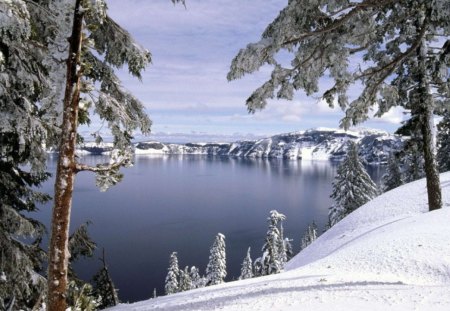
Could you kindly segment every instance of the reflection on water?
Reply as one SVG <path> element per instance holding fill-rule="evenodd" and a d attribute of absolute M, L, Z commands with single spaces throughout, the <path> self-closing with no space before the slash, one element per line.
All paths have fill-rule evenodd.
<path fill-rule="evenodd" d="M 294 239 L 294 249 L 299 250 L 301 236 L 309 223 L 314 219 L 321 229 L 325 225 L 330 204 L 331 183 L 336 173 L 337 164 L 324 161 L 305 161 L 274 159 L 252 159 L 185 155 L 181 156 L 136 156 L 134 166 L 123 170 L 125 177 L 121 183 L 103 194 L 95 188 L 95 177 L 89 173 L 79 173 L 76 181 L 71 228 L 75 227 L 88 220 L 93 221 L 89 231 L 101 250 L 104 246 L 112 275 L 118 288 L 121 299 L 125 301 L 135 301 L 149 298 L 154 288 L 162 295 L 170 252 L 178 251 L 180 267 L 196 265 L 204 272 L 208 259 L 210 246 L 216 234 L 220 232 L 226 235 L 228 272 L 230 280 L 238 277 L 241 263 L 248 247 L 252 247 L 252 258 L 259 256 L 267 228 L 266 219 L 270 210 L 276 209 L 288 217 L 284 225 L 286 236 Z M 76 267 L 82 277 L 89 279 L 101 263 L 95 258 L 78 263 Z M 80 160 L 91 165 L 101 162 L 108 161 L 108 157 L 86 156 Z M 48 225 L 50 216 L 50 207 L 42 207 L 39 218 Z M 370 168 L 370 173 L 375 180 L 379 180 L 383 169 Z M 48 160 L 49 168 L 54 170 L 57 162 L 53 157 Z M 44 185 L 44 190 L 51 191 L 53 187 L 51 181 Z"/>

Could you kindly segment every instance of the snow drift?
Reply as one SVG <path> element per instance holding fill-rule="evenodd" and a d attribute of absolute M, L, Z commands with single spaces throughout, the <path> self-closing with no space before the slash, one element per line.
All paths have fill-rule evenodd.
<path fill-rule="evenodd" d="M 152 310 L 310 310 L 318 311 L 325 310 L 450 310 L 450 224 L 450 172 L 441 175 L 444 209 L 428 212 L 425 180 L 416 181 L 393 190 L 380 196 L 358 209 L 325 233 L 288 263 L 283 273 L 194 290 L 129 305 L 124 304 L 112 309 L 118 311 L 133 310 L 137 311 Z"/>

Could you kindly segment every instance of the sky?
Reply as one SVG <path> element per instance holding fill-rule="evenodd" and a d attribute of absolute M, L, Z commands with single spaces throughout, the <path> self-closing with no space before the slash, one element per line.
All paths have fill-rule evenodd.
<path fill-rule="evenodd" d="M 170 0 L 108 0 L 108 7 L 110 16 L 124 28 L 128 30 L 136 40 L 152 53 L 152 63 L 144 72 L 142 81 L 137 80 L 128 75 L 126 68 L 118 73 L 124 85 L 143 102 L 152 122 L 152 139 L 164 141 L 200 141 L 251 139 L 257 137 L 321 127 L 337 128 L 344 113 L 338 109 L 331 109 L 317 97 L 307 97 L 301 92 L 297 93 L 293 101 L 277 100 L 270 101 L 266 109 L 254 114 L 248 114 L 245 102 L 252 92 L 269 78 L 271 68 L 266 66 L 256 73 L 236 81 L 228 82 L 226 78 L 232 60 L 239 50 L 249 43 L 258 41 L 265 28 L 287 4 L 287 0 L 187 0 L 185 5 L 173 5 Z M 390 111 L 383 119 L 376 118 L 361 126 L 383 129 L 391 132 L 395 131 L 403 117 L 401 110 Z"/>

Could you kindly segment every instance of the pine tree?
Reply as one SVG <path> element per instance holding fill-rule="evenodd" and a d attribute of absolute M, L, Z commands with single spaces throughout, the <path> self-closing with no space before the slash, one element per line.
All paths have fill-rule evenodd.
<path fill-rule="evenodd" d="M 41 306 L 47 293 L 45 279 L 42 275 L 42 264 L 46 257 L 40 245 L 41 238 L 45 230 L 43 224 L 33 219 L 33 213 L 37 211 L 36 204 L 48 201 L 50 197 L 38 191 L 38 187 L 48 178 L 45 168 L 46 154 L 42 144 L 47 140 L 46 125 L 42 119 L 42 111 L 39 104 L 43 99 L 45 91 L 51 88 L 46 68 L 42 65 L 45 53 L 45 37 L 41 34 L 33 31 L 43 20 L 39 16 L 39 8 L 33 3 L 19 0 L 15 1 L 0 1 L 0 163 L 0 309 L 25 310 L 37 309 Z"/>
<path fill-rule="evenodd" d="M 333 186 L 331 197 L 334 201 L 334 205 L 330 208 L 329 217 L 329 222 L 332 227 L 334 225 L 339 221 L 362 205 L 366 203 L 377 196 L 377 188 L 375 184 L 367 173 L 362 164 L 358 155 L 358 149 L 356 143 L 350 142 L 348 152 L 343 162 L 339 165 Z"/>
<path fill-rule="evenodd" d="M 284 237 L 284 247 L 286 251 L 286 256 L 288 261 L 292 258 L 294 257 L 294 253 L 292 244 L 293 240 L 286 237 L 285 239 Z"/>
<path fill-rule="evenodd" d="M 187 265 L 184 270 L 180 270 L 179 283 L 179 290 L 182 291 L 186 291 L 192 289 L 193 289 L 193 283 L 191 277 L 190 278 L 189 268 Z"/>
<path fill-rule="evenodd" d="M 402 185 L 403 183 L 402 175 L 399 164 L 399 160 L 393 155 L 391 154 L 388 160 L 386 172 L 383 176 L 382 178 L 383 184 L 383 192 L 389 191 Z"/>
<path fill-rule="evenodd" d="M 437 127 L 438 131 L 437 136 L 437 159 L 439 166 L 440 172 L 445 172 L 450 170 L 450 115 L 448 111 L 445 111 L 443 119 L 440 122 Z"/>
<path fill-rule="evenodd" d="M 312 224 L 308 225 L 308 227 L 306 231 L 301 239 L 301 244 L 300 251 L 304 249 L 314 241 L 317 239 L 318 235 L 317 230 L 317 226 L 313 220 Z"/>
<path fill-rule="evenodd" d="M 165 280 L 165 291 L 166 295 L 169 295 L 175 293 L 179 291 L 179 285 L 178 280 L 180 273 L 178 262 L 177 254 L 178 253 L 174 252 L 170 255 L 170 261 L 168 271 L 168 273 Z"/>
<path fill-rule="evenodd" d="M 286 259 L 286 255 L 284 247 L 284 239 L 282 238 L 280 233 L 281 223 L 286 217 L 282 214 L 275 210 L 271 210 L 268 219 L 269 227 L 266 236 L 265 243 L 262 248 L 263 256 L 255 261 L 255 275 L 266 275 L 270 274 L 279 273 L 283 269 Z M 284 254 L 280 253 L 280 250 L 285 252 Z"/>
<path fill-rule="evenodd" d="M 241 268 L 241 272 L 239 278 L 240 280 L 244 279 L 253 278 L 253 265 L 250 253 L 250 248 L 249 246 L 247 253 L 247 254 L 243 261 Z"/>
<path fill-rule="evenodd" d="M 194 289 L 197 288 L 201 288 L 205 286 L 205 283 L 204 278 L 201 277 L 198 268 L 194 266 L 192 266 L 190 270 L 190 276 L 192 284 L 192 288 Z"/>
<path fill-rule="evenodd" d="M 115 287 L 107 266 L 105 256 L 105 251 L 103 248 L 103 252 L 101 260 L 102 262 L 102 266 L 100 270 L 95 274 L 93 278 L 94 288 L 94 293 L 96 296 L 101 298 L 99 306 L 99 309 L 103 309 L 114 306 L 118 305 L 120 302 L 118 297 L 117 290 Z"/>
<path fill-rule="evenodd" d="M 95 298 L 93 289 L 91 285 L 87 283 L 79 284 L 73 280 L 71 280 L 68 285 L 67 298 L 68 310 L 75 311 L 93 311 L 101 309 L 101 298 L 97 296 Z"/>
<path fill-rule="evenodd" d="M 429 210 L 442 208 L 440 182 L 433 148 L 432 125 L 436 105 L 448 101 L 449 55 L 450 51 L 448 19 L 448 0 L 423 0 L 381 1 L 365 0 L 352 2 L 329 0 L 317 1 L 291 0 L 263 33 L 260 42 L 246 45 L 232 61 L 228 79 L 233 80 L 254 72 L 266 64 L 274 67 L 270 79 L 252 93 L 246 103 L 250 113 L 262 109 L 267 105 L 267 100 L 275 97 L 292 101 L 295 91 L 302 90 L 309 96 L 318 93 L 333 108 L 337 103 L 346 113 L 339 126 L 347 129 L 368 119 L 372 107 L 376 107 L 375 117 L 382 116 L 394 106 L 400 106 L 410 111 L 412 118 L 417 118 L 423 140 L 422 152 L 425 164 Z M 291 62 L 279 62 L 277 56 L 280 51 L 287 51 L 291 57 Z M 333 81 L 331 87 L 325 90 L 318 87 L 322 77 Z M 361 89 L 359 96 L 350 101 L 347 93 Z"/>
<path fill-rule="evenodd" d="M 212 246 L 210 252 L 209 261 L 207 265 L 206 272 L 207 285 L 215 285 L 223 283 L 225 278 L 227 274 L 226 269 L 226 260 L 225 241 L 225 237 L 222 233 L 218 233 Z"/>

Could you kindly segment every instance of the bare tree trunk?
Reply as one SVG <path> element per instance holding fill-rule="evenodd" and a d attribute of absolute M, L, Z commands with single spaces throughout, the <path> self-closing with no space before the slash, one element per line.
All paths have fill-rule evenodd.
<path fill-rule="evenodd" d="M 419 69 L 418 80 L 419 84 L 418 89 L 419 111 L 420 125 L 423 142 L 423 150 L 428 198 L 429 210 L 430 211 L 436 210 L 442 208 L 442 198 L 439 174 L 437 166 L 433 136 L 433 120 L 434 104 L 433 99 L 430 93 L 430 88 L 428 78 L 427 79 L 426 59 L 424 55 L 426 55 L 426 43 L 422 43 L 419 49 L 418 64 Z"/>
<path fill-rule="evenodd" d="M 69 253 L 68 246 L 70 215 L 74 182 L 76 172 L 75 151 L 77 132 L 78 107 L 80 91 L 80 58 L 82 38 L 82 33 L 83 13 L 80 9 L 80 0 L 76 0 L 72 32 L 70 39 L 69 55 L 67 61 L 67 72 L 65 93 L 64 100 L 63 121 L 61 127 L 61 138 L 55 184 L 54 203 L 52 216 L 51 235 L 49 250 L 48 283 L 48 311 L 66 311 L 66 303 L 67 279 Z"/>

